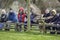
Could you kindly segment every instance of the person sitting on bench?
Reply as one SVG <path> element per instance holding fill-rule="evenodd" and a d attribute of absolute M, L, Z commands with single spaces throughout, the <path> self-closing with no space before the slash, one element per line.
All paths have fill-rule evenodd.
<path fill-rule="evenodd" d="M 0 22 L 3 23 L 7 21 L 7 15 L 5 9 L 2 10 L 1 18 Z"/>
<path fill-rule="evenodd" d="M 31 24 L 37 24 L 37 22 L 35 22 L 35 17 L 38 16 L 34 13 L 32 7 L 30 11 L 31 13 L 30 14 L 30 18 Z"/>
<path fill-rule="evenodd" d="M 57 16 L 58 16 L 56 21 L 53 23 L 57 25 L 56 28 L 56 33 L 59 34 L 60 34 L 60 14 L 57 14 Z M 59 25 L 59 26 L 58 27 L 58 25 Z"/>
<path fill-rule="evenodd" d="M 17 16 L 15 12 L 14 12 L 12 8 L 10 8 L 10 10 L 8 14 L 8 21 L 10 21 L 14 23 L 17 22 Z"/>
<path fill-rule="evenodd" d="M 54 8 L 51 12 L 53 17 L 50 19 L 50 23 L 53 24 L 55 24 L 56 25 L 58 22 L 60 15 L 59 17 L 59 13 L 58 15 L 55 9 Z M 57 27 L 58 26 L 53 26 L 51 30 L 53 30 L 49 33 L 54 34 L 55 34 L 56 29 L 57 31 Z"/>
<path fill-rule="evenodd" d="M 6 26 L 6 30 L 10 30 L 10 23 L 16 23 L 17 21 L 17 16 L 11 7 L 9 10 L 8 16 L 8 20 Z"/>
<path fill-rule="evenodd" d="M 43 20 L 47 23 L 51 22 L 50 21 L 50 18 L 52 18 L 52 12 L 51 14 L 49 9 L 46 9 L 44 15 L 43 13 L 43 18 L 46 20 Z M 46 26 L 46 28 L 45 26 L 46 30 L 51 30 L 50 27 Z"/>
<path fill-rule="evenodd" d="M 7 20 L 7 15 L 5 9 L 2 9 L 2 13 L 0 19 L 1 17 L 0 22 L 0 29 L 2 30 L 4 26 L 4 24 Z"/>
<path fill-rule="evenodd" d="M 48 23 L 49 23 L 50 20 L 48 19 L 52 18 L 52 14 L 51 14 L 49 9 L 46 9 L 44 15 L 43 13 L 43 18 L 45 18 L 45 22 Z"/>

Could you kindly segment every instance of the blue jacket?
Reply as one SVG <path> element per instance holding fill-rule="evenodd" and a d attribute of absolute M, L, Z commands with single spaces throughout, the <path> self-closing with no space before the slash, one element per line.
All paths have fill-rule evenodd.
<path fill-rule="evenodd" d="M 15 13 L 13 12 L 9 12 L 8 19 L 8 21 L 17 22 L 17 18 Z"/>
<path fill-rule="evenodd" d="M 34 19 L 36 16 L 36 15 L 32 13 L 30 16 L 30 19 L 31 23 L 35 23 L 34 20 Z"/>

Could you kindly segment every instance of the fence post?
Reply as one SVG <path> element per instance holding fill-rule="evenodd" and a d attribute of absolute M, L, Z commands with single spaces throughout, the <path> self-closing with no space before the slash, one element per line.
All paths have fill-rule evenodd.
<path fill-rule="evenodd" d="M 28 27 L 28 31 L 30 31 L 30 0 L 27 0 L 27 5 L 28 15 L 27 13 L 28 21 L 27 25 Z"/>

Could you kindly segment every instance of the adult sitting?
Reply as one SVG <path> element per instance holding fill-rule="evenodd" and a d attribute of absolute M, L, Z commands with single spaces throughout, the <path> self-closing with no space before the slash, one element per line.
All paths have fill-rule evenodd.
<path fill-rule="evenodd" d="M 9 31 L 10 29 L 10 23 L 16 23 L 17 21 L 17 16 L 13 10 L 12 9 L 11 7 L 8 14 L 8 20 L 6 25 L 6 29 L 5 30 Z"/>

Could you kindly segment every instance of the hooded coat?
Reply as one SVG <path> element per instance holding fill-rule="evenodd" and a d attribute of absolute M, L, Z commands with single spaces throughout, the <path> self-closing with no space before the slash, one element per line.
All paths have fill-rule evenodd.
<path fill-rule="evenodd" d="M 18 21 L 20 22 L 24 22 L 26 15 L 27 14 L 22 13 L 24 14 L 20 14 L 19 12 L 18 17 Z"/>
<path fill-rule="evenodd" d="M 1 14 L 1 22 L 6 22 L 7 20 L 7 15 L 5 14 Z"/>
<path fill-rule="evenodd" d="M 13 12 L 9 12 L 8 17 L 8 21 L 17 22 L 17 18 L 15 13 Z"/>

